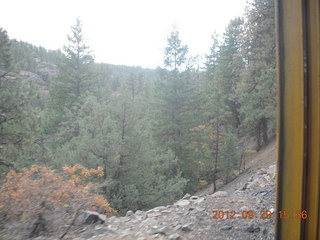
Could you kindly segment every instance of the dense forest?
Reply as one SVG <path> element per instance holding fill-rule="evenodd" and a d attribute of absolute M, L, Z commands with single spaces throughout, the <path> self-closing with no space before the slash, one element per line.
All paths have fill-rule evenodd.
<path fill-rule="evenodd" d="M 95 193 L 105 198 L 113 209 L 122 214 L 128 210 L 146 209 L 171 203 L 186 193 L 193 193 L 212 182 L 215 189 L 218 183 L 228 183 L 243 167 L 243 154 L 249 150 L 259 150 L 275 135 L 275 111 L 276 107 L 275 84 L 276 73 L 275 54 L 275 25 L 273 0 L 254 0 L 247 6 L 244 16 L 232 19 L 221 37 L 213 34 L 211 47 L 203 65 L 198 64 L 197 58 L 188 54 L 188 47 L 180 37 L 178 28 L 174 26 L 167 38 L 167 44 L 163 54 L 163 66 L 156 69 L 145 69 L 138 67 L 119 66 L 95 62 L 92 52 L 86 43 L 80 19 L 72 26 L 64 48 L 58 51 L 49 50 L 9 38 L 6 30 L 0 28 L 0 180 L 1 216 L 9 218 L 9 209 L 15 207 L 13 201 L 18 199 L 19 188 L 10 187 L 20 179 L 39 180 L 41 174 L 57 179 L 71 173 L 69 179 L 77 183 L 80 178 L 95 184 Z M 246 144 L 251 141 L 255 143 L 254 149 L 247 149 Z M 62 195 L 56 198 L 67 207 Z M 43 198 L 38 204 L 43 204 Z"/>

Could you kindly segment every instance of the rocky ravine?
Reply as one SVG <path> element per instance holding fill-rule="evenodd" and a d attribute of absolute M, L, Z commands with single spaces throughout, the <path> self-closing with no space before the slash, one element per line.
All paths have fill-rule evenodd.
<path fill-rule="evenodd" d="M 103 224 L 89 225 L 86 226 L 82 225 L 78 226 L 76 235 L 71 234 L 63 239 L 69 239 L 82 240 L 86 239 L 99 240 L 112 240 L 121 239 L 134 240 L 167 239 L 173 240 L 184 239 L 248 239 L 274 239 L 274 231 L 275 215 L 270 219 L 260 219 L 260 217 L 266 217 L 265 211 L 274 212 L 275 200 L 275 176 L 276 168 L 275 163 L 267 166 L 260 168 L 253 174 L 249 171 L 239 176 L 236 180 L 223 188 L 223 191 L 219 191 L 212 194 L 208 194 L 201 196 L 193 196 L 187 195 L 173 205 L 157 207 L 148 211 L 128 211 L 125 217 L 113 217 L 106 219 Z M 235 210 L 238 214 L 232 214 L 235 219 L 230 219 L 231 213 L 229 214 L 229 218 L 225 217 L 221 219 L 213 219 L 213 211 L 230 211 Z M 252 210 L 255 214 L 254 219 L 243 219 L 248 214 L 244 211 Z"/>

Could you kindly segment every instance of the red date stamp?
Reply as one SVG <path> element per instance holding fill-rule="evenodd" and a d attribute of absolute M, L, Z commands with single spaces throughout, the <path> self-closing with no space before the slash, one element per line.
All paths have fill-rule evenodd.
<path fill-rule="evenodd" d="M 270 219 L 274 217 L 276 217 L 280 219 L 303 219 L 303 220 L 307 219 L 308 215 L 306 210 L 302 210 L 293 212 L 286 211 L 284 210 L 276 212 L 268 210 L 255 211 L 251 210 L 245 211 L 238 211 L 232 210 L 228 211 L 216 210 L 212 212 L 212 219 Z"/>

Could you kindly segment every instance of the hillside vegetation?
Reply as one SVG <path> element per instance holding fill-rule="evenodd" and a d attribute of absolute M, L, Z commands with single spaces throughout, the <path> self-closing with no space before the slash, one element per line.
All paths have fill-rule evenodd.
<path fill-rule="evenodd" d="M 231 20 L 222 37 L 213 35 L 211 47 L 202 68 L 197 56 L 188 56 L 188 46 L 180 38 L 179 31 L 175 26 L 168 37 L 163 59 L 164 65 L 155 69 L 144 69 L 140 67 L 117 66 L 103 63 L 96 63 L 82 32 L 82 24 L 79 18 L 71 28 L 64 48 L 57 51 L 49 50 L 9 38 L 5 29 L 0 29 L 0 189 L 2 200 L 0 204 L 0 214 L 5 221 L 24 221 L 32 231 L 34 227 L 31 216 L 42 219 L 46 204 L 54 202 L 50 207 L 64 206 L 71 216 L 77 212 L 77 207 L 70 207 L 69 199 L 71 195 L 76 199 L 80 197 L 63 193 L 73 186 L 84 193 L 99 197 L 101 205 L 94 209 L 107 213 L 122 214 L 130 210 L 147 209 L 172 203 L 187 193 L 193 193 L 211 183 L 216 191 L 217 183 L 226 184 L 245 168 L 244 157 L 267 144 L 275 131 L 275 81 L 276 75 L 275 56 L 274 3 L 270 0 L 254 0 L 247 6 L 245 15 Z M 21 204 L 21 191 L 33 192 L 33 187 L 38 190 L 37 202 L 32 197 Z M 71 168 L 79 166 L 73 178 L 61 169 Z M 90 176 L 90 169 L 100 169 L 98 179 Z M 76 174 L 86 178 L 86 184 L 78 185 Z M 51 187 L 62 193 L 58 196 L 49 194 Z M 79 208 L 86 209 L 90 206 L 83 203 Z M 56 186 L 52 184 L 53 179 L 60 179 Z"/>

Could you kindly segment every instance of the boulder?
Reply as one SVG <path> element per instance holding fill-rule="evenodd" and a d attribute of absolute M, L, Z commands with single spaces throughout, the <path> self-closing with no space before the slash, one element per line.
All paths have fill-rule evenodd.
<path fill-rule="evenodd" d="M 182 199 L 188 199 L 192 196 L 188 193 L 186 194 L 185 195 Z"/>
<path fill-rule="evenodd" d="M 247 232 L 252 233 L 256 233 L 260 232 L 260 227 L 254 227 L 252 224 L 250 227 L 243 229 Z"/>
<path fill-rule="evenodd" d="M 232 226 L 228 225 L 226 225 L 222 227 L 219 229 L 226 231 L 227 230 L 231 230 L 232 228 Z"/>
<path fill-rule="evenodd" d="M 181 207 L 183 207 L 188 205 L 191 203 L 187 200 L 180 200 L 173 205 L 175 205 Z"/>
<path fill-rule="evenodd" d="M 204 198 L 202 197 L 194 200 L 191 201 L 194 203 L 198 204 L 202 202 L 203 200 L 204 202 Z"/>
<path fill-rule="evenodd" d="M 171 235 L 170 235 L 168 239 L 171 240 L 182 240 L 181 236 L 177 234 L 173 234 Z"/>
<path fill-rule="evenodd" d="M 267 168 L 267 173 L 270 178 L 274 178 L 276 174 L 276 169 L 277 171 L 276 165 L 270 165 L 268 169 Z"/>
<path fill-rule="evenodd" d="M 152 235 L 159 234 L 165 235 L 169 233 L 171 231 L 168 227 L 164 226 L 165 227 L 161 227 L 161 228 L 150 231 L 150 232 Z"/>
<path fill-rule="evenodd" d="M 192 229 L 190 226 L 192 224 L 188 224 L 184 225 L 181 227 L 181 231 L 185 232 L 189 232 L 193 230 Z"/>
<path fill-rule="evenodd" d="M 195 200 L 199 199 L 199 196 L 192 196 L 191 195 L 190 200 Z"/>
<path fill-rule="evenodd" d="M 267 174 L 267 170 L 264 168 L 260 168 L 257 172 L 258 175 L 262 175 Z"/>
<path fill-rule="evenodd" d="M 218 191 L 214 193 L 210 196 L 215 197 L 224 197 L 228 196 L 228 193 L 224 191 Z"/>
<path fill-rule="evenodd" d="M 164 206 L 160 206 L 153 209 L 153 210 L 158 212 L 161 211 L 165 210 L 168 208 Z"/>
<path fill-rule="evenodd" d="M 131 210 L 129 210 L 128 212 L 127 210 L 126 217 L 130 217 L 130 216 L 134 215 L 134 212 Z"/>
<path fill-rule="evenodd" d="M 79 215 L 76 221 L 76 224 L 97 224 L 95 223 L 103 224 L 106 220 L 107 219 L 106 215 L 98 213 L 99 212 L 90 211 L 86 210 L 79 214 Z"/>
<path fill-rule="evenodd" d="M 266 178 L 262 177 L 254 179 L 251 183 L 248 184 L 248 188 L 262 188 L 266 186 L 266 184 L 267 186 L 269 181 Z"/>
<path fill-rule="evenodd" d="M 138 210 L 135 212 L 135 215 L 144 215 L 146 213 L 144 211 Z"/>

